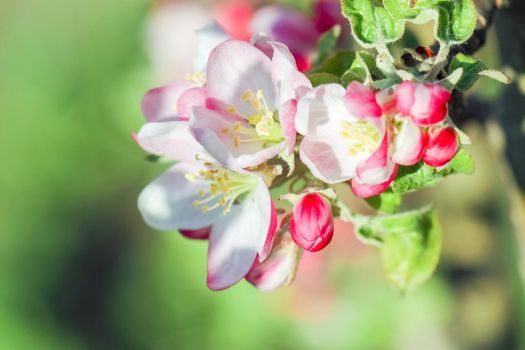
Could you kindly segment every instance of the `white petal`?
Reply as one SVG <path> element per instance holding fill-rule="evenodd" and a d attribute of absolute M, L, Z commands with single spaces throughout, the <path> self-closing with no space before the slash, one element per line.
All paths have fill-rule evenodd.
<path fill-rule="evenodd" d="M 213 227 L 210 235 L 208 257 L 208 287 L 213 290 L 221 290 L 229 287 L 241 280 L 249 271 L 255 260 L 258 252 L 262 251 L 270 225 L 271 217 L 271 200 L 269 191 L 261 179 L 256 190 L 239 204 L 234 206 L 231 212 L 221 218 Z"/>
<path fill-rule="evenodd" d="M 190 181 L 184 176 L 189 173 L 195 173 L 202 169 L 200 166 L 187 163 L 178 163 L 172 167 L 144 189 L 139 196 L 138 203 L 139 210 L 147 224 L 157 229 L 162 230 L 187 229 L 191 230 L 198 229 L 209 226 L 216 222 L 218 218 L 223 216 L 222 208 L 218 208 L 214 210 L 204 213 L 198 208 L 193 207 L 194 200 L 198 199 L 202 199 L 198 194 L 199 190 L 209 189 L 209 183 L 204 181 Z"/>
<path fill-rule="evenodd" d="M 424 147 L 424 138 L 420 128 L 408 118 L 404 118 L 403 124 L 399 132 L 396 136 L 394 142 L 394 152 L 392 158 L 395 163 L 408 166 L 416 164 L 421 159 Z"/>
<path fill-rule="evenodd" d="M 197 141 L 192 134 L 189 128 L 189 123 L 184 121 L 176 121 L 172 122 L 148 123 L 143 126 L 137 136 L 137 142 L 145 151 L 155 155 L 164 156 L 174 160 L 186 162 L 196 162 L 196 154 L 201 159 L 208 161 L 214 161 L 201 145 Z"/>
<path fill-rule="evenodd" d="M 275 110 L 275 94 L 271 77 L 272 65 L 271 60 L 262 52 L 248 43 L 235 40 L 229 40 L 215 48 L 210 55 L 207 70 L 207 74 L 209 95 L 214 98 L 224 102 L 229 106 L 234 106 L 242 115 L 247 116 L 253 114 L 253 109 L 250 103 L 242 99 L 244 93 L 251 91 L 254 95 L 261 89 L 271 110 Z"/>
<path fill-rule="evenodd" d="M 208 152 L 224 165 L 231 169 L 240 169 L 248 167 L 256 166 L 278 155 L 285 146 L 284 142 L 265 148 L 263 140 L 245 141 L 246 137 L 251 138 L 253 137 L 241 134 L 237 134 L 241 143 L 235 144 L 233 130 L 235 123 L 239 123 L 247 128 L 253 128 L 242 118 L 230 113 L 218 111 L 199 107 L 193 109 L 193 117 L 191 123 L 193 132 L 198 140 Z M 230 131 L 225 133 L 225 128 Z"/>
<path fill-rule="evenodd" d="M 272 61 L 272 78 L 277 94 L 276 99 L 277 97 L 276 105 L 279 106 L 291 100 L 296 98 L 296 89 L 302 86 L 308 88 L 312 88 L 311 82 L 309 80 L 306 76 L 298 71 L 295 59 L 286 46 L 282 43 L 272 42 L 271 44 L 274 49 Z"/>
<path fill-rule="evenodd" d="M 321 138 L 333 138 L 335 134 L 338 134 L 340 126 L 340 121 L 344 119 L 353 120 L 358 120 L 349 114 L 344 101 L 346 91 L 340 84 L 327 84 L 318 87 L 307 94 L 299 100 L 297 108 L 296 123 L 295 121 L 296 129 L 300 134 Z"/>
<path fill-rule="evenodd" d="M 306 138 L 301 142 L 300 153 L 301 160 L 310 170 L 314 176 L 329 184 L 337 183 L 349 180 L 355 176 L 357 165 L 371 154 L 364 153 L 354 157 L 350 156 L 347 152 L 349 146 L 344 143 L 330 143 L 310 138 Z"/>
<path fill-rule="evenodd" d="M 220 44 L 231 38 L 217 22 L 213 21 L 201 29 L 197 31 L 196 30 L 197 40 L 196 44 L 197 46 L 194 58 L 194 72 L 205 72 L 209 56 L 212 50 Z"/>

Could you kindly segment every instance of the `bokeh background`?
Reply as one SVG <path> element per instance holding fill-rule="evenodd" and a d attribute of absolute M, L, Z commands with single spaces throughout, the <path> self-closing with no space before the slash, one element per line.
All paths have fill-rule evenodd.
<path fill-rule="evenodd" d="M 478 163 L 475 176 L 449 178 L 437 187 L 408 198 L 407 208 L 435 201 L 445 235 L 442 259 L 435 277 L 412 295 L 402 298 L 389 287 L 382 274 L 378 251 L 361 245 L 354 237 L 350 227 L 340 224 L 334 242 L 324 252 L 306 255 L 294 285 L 266 295 L 244 282 L 220 294 L 208 291 L 205 284 L 206 243 L 186 240 L 176 233 L 158 233 L 144 225 L 136 208 L 137 194 L 166 166 L 150 163 L 129 136 L 143 124 L 139 103 L 145 90 L 173 79 L 166 70 L 172 63 L 162 52 L 172 52 L 175 58 L 188 56 L 188 40 L 159 37 L 166 25 L 177 24 L 175 32 L 189 33 L 209 17 L 219 2 L 188 2 L 191 6 L 146 0 L 92 1 L 56 0 L 2 0 L 0 8 L 0 297 L 0 349 L 437 349 L 525 349 L 525 301 L 523 291 L 523 195 L 518 184 L 521 179 L 505 156 L 505 138 L 497 118 L 505 88 L 485 81 L 478 84 L 467 100 L 462 125 L 474 142 L 469 149 Z M 502 38 L 493 28 L 479 56 L 492 66 L 500 66 Z M 432 44 L 430 27 L 413 27 L 405 40 Z M 354 209 L 366 211 L 366 205 L 355 201 Z M 291 4 L 307 8 L 300 0 Z M 519 83 L 524 78 L 514 71 Z"/>

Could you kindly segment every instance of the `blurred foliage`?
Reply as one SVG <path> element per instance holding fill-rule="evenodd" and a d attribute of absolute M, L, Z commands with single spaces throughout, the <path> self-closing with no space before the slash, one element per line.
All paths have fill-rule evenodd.
<path fill-rule="evenodd" d="M 480 167 L 473 178 L 452 179 L 438 190 L 414 197 L 410 203 L 427 202 L 431 195 L 443 204 L 437 207 L 444 224 L 444 260 L 437 277 L 408 299 L 401 299 L 383 280 L 380 259 L 358 243 L 347 226 L 340 226 L 331 248 L 317 255 L 306 254 L 295 285 L 272 294 L 261 294 L 245 282 L 222 293 L 212 293 L 205 288 L 206 244 L 185 240 L 175 233 L 156 233 L 144 225 L 136 208 L 136 197 L 143 186 L 162 170 L 145 160 L 145 155 L 131 140 L 130 133 L 138 130 L 143 122 L 139 107 L 142 94 L 153 84 L 143 49 L 143 30 L 151 4 L 146 0 L 103 1 L 6 1 L 0 13 L 0 154 L 3 164 L 0 177 L 0 349 L 392 349 L 517 349 L 508 314 L 514 305 L 504 290 L 512 277 L 504 273 L 506 252 L 499 236 L 497 203 L 491 182 L 496 181 L 489 152 L 484 148 L 482 132 L 472 136 L 481 145 L 472 152 Z"/>

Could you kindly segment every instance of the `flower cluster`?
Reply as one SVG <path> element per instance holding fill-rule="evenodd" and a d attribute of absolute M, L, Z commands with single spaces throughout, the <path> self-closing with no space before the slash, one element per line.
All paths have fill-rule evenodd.
<path fill-rule="evenodd" d="M 368 198 L 384 192 L 395 178 L 399 166 L 408 166 L 423 161 L 433 167 L 440 167 L 449 162 L 458 150 L 458 138 L 453 127 L 447 125 L 447 105 L 452 93 L 440 85 L 407 81 L 381 91 L 354 81 L 346 87 L 339 84 L 322 84 L 314 88 L 308 78 L 298 69 L 295 58 L 286 45 L 269 39 L 266 35 L 258 34 L 249 42 L 224 38 L 214 26 L 207 28 L 215 40 L 206 41 L 212 46 L 204 70 L 188 75 L 188 79 L 151 90 L 144 97 L 142 106 L 147 122 L 134 138 L 146 152 L 177 162 L 144 189 L 139 197 L 139 208 L 147 224 L 161 230 L 178 230 L 187 238 L 208 240 L 208 287 L 213 290 L 226 289 L 244 278 L 261 290 L 270 290 L 292 281 L 302 251 L 316 252 L 326 247 L 333 237 L 335 198 L 325 190 L 332 184 L 347 183 L 358 197 Z M 272 190 L 288 186 L 290 195 L 272 197 Z"/>

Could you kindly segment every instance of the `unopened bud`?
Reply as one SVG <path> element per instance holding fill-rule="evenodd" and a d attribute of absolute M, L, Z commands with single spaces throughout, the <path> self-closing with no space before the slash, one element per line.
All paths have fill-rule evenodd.
<path fill-rule="evenodd" d="M 302 197 L 300 201 L 294 206 L 292 218 L 290 225 L 290 229 L 292 237 L 296 244 L 300 246 L 304 249 L 311 252 L 316 252 L 326 247 L 330 242 L 333 236 L 334 228 L 334 221 L 331 206 L 327 199 L 317 193 L 309 193 Z"/>

